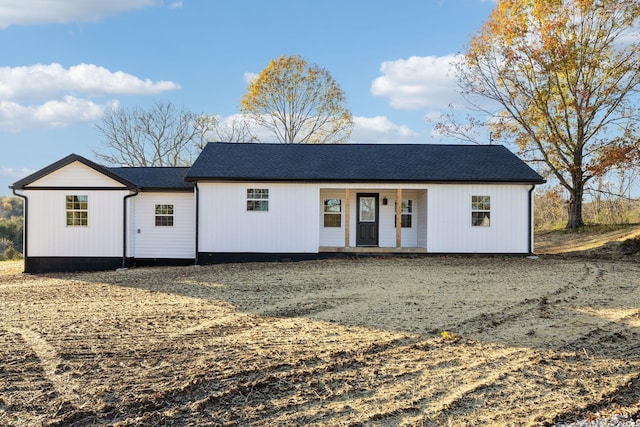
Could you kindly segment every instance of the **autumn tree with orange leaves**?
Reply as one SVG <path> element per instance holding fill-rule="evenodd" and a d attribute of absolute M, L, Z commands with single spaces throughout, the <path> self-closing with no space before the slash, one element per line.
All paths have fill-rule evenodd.
<path fill-rule="evenodd" d="M 458 68 L 459 83 L 464 95 L 476 95 L 497 102 L 500 112 L 484 110 L 492 115 L 489 124 L 494 139 L 516 142 L 524 156 L 530 160 L 543 163 L 569 194 L 569 216 L 566 229 L 576 229 L 583 226 L 582 205 L 586 183 L 633 159 L 638 153 L 638 134 L 640 74 L 640 39 L 637 35 L 640 28 L 640 2 L 613 0 L 499 0 L 490 18 L 470 42 L 468 50 Z"/>
<path fill-rule="evenodd" d="M 314 64 L 309 64 L 300 56 L 282 56 L 271 61 L 267 67 L 249 84 L 247 93 L 240 99 L 240 106 L 244 115 L 256 123 L 272 131 L 281 143 L 339 143 L 348 141 L 353 124 L 352 115 L 345 105 L 345 95 L 328 71 Z"/>

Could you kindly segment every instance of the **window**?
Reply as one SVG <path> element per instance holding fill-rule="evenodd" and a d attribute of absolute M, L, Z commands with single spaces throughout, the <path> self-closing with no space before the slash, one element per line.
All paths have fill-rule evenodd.
<path fill-rule="evenodd" d="M 341 199 L 324 199 L 324 227 L 341 227 Z"/>
<path fill-rule="evenodd" d="M 88 195 L 66 195 L 66 226 L 88 226 Z"/>
<path fill-rule="evenodd" d="M 472 216 L 472 226 L 490 226 L 490 196 L 472 196 L 472 208 L 471 212 Z"/>
<path fill-rule="evenodd" d="M 401 228 L 412 228 L 412 200 L 402 200 L 401 219 Z M 396 221 L 397 216 L 394 216 L 394 228 Z M 397 210 L 397 201 L 395 205 Z"/>
<path fill-rule="evenodd" d="M 174 204 L 155 204 L 155 226 L 173 226 L 174 214 Z"/>
<path fill-rule="evenodd" d="M 269 203 L 269 189 L 247 189 L 247 211 L 268 211 Z"/>

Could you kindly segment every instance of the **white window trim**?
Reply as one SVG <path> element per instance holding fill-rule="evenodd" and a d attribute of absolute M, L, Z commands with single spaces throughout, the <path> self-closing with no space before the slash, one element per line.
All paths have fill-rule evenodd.
<path fill-rule="evenodd" d="M 166 203 L 162 203 L 158 204 L 155 204 L 154 210 L 155 214 L 154 219 L 154 223 L 155 227 L 173 227 L 175 223 L 175 209 L 174 204 Z M 171 224 L 158 224 L 157 221 L 159 217 L 166 218 L 171 218 Z M 162 211 L 163 207 L 170 207 L 170 213 L 163 213 Z M 158 213 L 159 206 L 161 210 L 161 213 Z"/>
<path fill-rule="evenodd" d="M 325 198 L 323 201 L 323 215 L 322 219 L 323 223 L 323 228 L 342 228 L 342 206 L 343 202 L 342 199 L 338 198 Z M 339 217 L 339 221 L 340 225 L 338 226 L 326 226 L 325 223 L 325 216 L 328 215 L 334 215 Z M 339 205 L 340 210 L 337 212 L 332 211 L 328 211 L 326 210 L 327 206 L 326 202 L 330 200 L 337 200 L 339 201 Z"/>
<path fill-rule="evenodd" d="M 413 199 L 403 199 L 402 198 L 403 206 L 401 210 L 401 216 L 409 216 L 411 220 L 411 226 L 403 226 L 401 225 L 401 228 L 406 228 L 408 229 L 413 228 Z M 397 199 L 394 204 L 394 229 L 396 225 L 396 220 L 395 213 L 397 209 Z M 410 203 L 407 203 L 408 210 L 406 213 L 404 210 L 404 203 L 405 201 Z M 401 224 L 402 224 L 402 218 L 401 220 Z"/>
<path fill-rule="evenodd" d="M 479 227 L 491 227 L 491 195 L 473 195 L 470 197 L 471 205 L 471 212 L 470 223 L 472 228 Z M 474 208 L 474 200 L 473 202 L 474 197 L 480 197 L 488 199 L 489 209 L 482 209 Z M 489 224 L 474 224 L 474 213 L 488 213 Z"/>
<path fill-rule="evenodd" d="M 65 223 L 67 227 L 88 227 L 88 195 L 78 194 L 72 194 L 70 195 L 65 195 Z M 77 203 L 84 203 L 86 207 L 85 209 L 72 207 L 70 209 L 67 205 L 68 201 L 66 200 L 70 197 L 77 198 L 84 198 L 84 200 L 78 200 Z M 74 214 L 81 213 L 85 212 L 85 223 L 76 224 L 75 221 L 78 220 L 82 222 L 80 217 L 76 218 Z M 72 215 L 72 222 L 73 223 L 69 224 L 69 216 L 70 212 Z M 75 200 L 70 203 L 76 203 Z"/>
<path fill-rule="evenodd" d="M 270 196 L 268 188 L 246 188 L 246 212 L 269 212 L 269 206 Z M 255 209 L 256 206 L 260 206 L 262 203 L 266 203 L 266 209 Z M 253 204 L 250 202 L 258 202 L 253 205 L 253 209 L 249 207 Z M 253 194 L 249 193 L 253 191 Z M 258 192 L 258 194 L 255 193 Z"/>

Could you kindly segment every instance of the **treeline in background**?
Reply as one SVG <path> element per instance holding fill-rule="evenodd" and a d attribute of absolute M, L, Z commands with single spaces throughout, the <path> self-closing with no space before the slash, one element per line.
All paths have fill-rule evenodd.
<path fill-rule="evenodd" d="M 15 197 L 0 197 L 0 260 L 10 260 L 22 258 L 23 238 L 23 204 L 22 199 Z"/>

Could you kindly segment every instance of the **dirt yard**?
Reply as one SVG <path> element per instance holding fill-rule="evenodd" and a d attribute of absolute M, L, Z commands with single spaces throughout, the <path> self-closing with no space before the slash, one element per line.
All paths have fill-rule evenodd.
<path fill-rule="evenodd" d="M 294 263 L 235 264 L 195 267 L 133 269 L 116 272 L 22 276 L 20 263 L 0 262 L 0 425 L 115 425 L 124 426 L 188 425 L 445 426 L 535 426 L 619 413 L 637 415 L 640 410 L 640 255 L 602 257 L 591 251 L 581 256 L 543 255 L 536 259 L 521 257 L 479 257 L 357 258 Z"/>

